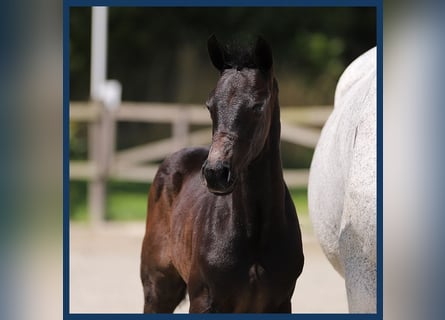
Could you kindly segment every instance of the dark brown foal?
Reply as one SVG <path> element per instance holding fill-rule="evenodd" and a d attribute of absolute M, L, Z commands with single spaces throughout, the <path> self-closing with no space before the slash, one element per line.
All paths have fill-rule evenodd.
<path fill-rule="evenodd" d="M 260 37 L 252 49 L 234 53 L 222 48 L 214 36 L 208 40 L 209 55 L 214 65 L 221 73 L 215 89 L 210 94 L 207 104 L 213 124 L 213 136 L 210 150 L 202 148 L 186 148 L 172 155 L 161 164 L 150 191 L 145 233 L 141 257 L 141 275 L 145 299 L 144 312 L 171 313 L 188 292 L 190 299 L 190 312 L 253 313 L 291 312 L 291 299 L 297 279 L 302 270 L 304 261 L 299 223 L 291 197 L 283 179 L 280 151 L 280 115 L 277 83 L 273 74 L 271 49 L 268 44 Z"/>

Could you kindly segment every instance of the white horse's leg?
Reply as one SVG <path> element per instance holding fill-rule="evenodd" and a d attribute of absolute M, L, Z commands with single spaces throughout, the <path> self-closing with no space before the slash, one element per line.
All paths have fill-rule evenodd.
<path fill-rule="evenodd" d="M 350 313 L 376 313 L 376 274 L 375 261 L 372 261 L 366 252 L 361 253 L 362 249 L 357 245 L 361 243 L 360 238 L 353 229 L 349 225 L 342 233 L 340 239 L 340 254 L 344 262 L 345 282 L 347 293 L 348 305 Z"/>
<path fill-rule="evenodd" d="M 353 313 L 376 313 L 376 307 L 376 230 L 376 125 L 375 98 L 367 94 L 368 99 L 364 101 L 367 106 L 363 111 L 363 121 L 359 123 L 357 127 L 352 156 L 351 166 L 345 192 L 343 211 L 339 242 L 340 259 L 343 261 L 345 282 L 347 291 L 349 311 Z M 374 88 L 370 88 L 371 93 Z"/>

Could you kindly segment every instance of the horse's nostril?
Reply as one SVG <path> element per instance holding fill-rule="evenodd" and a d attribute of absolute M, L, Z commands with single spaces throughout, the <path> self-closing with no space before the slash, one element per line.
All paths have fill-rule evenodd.
<path fill-rule="evenodd" d="M 231 170 L 230 165 L 227 161 L 223 161 L 222 164 L 222 176 L 225 177 L 225 181 L 228 182 L 230 181 L 231 175 Z"/>
<path fill-rule="evenodd" d="M 230 167 L 226 166 L 223 166 L 221 170 L 221 179 L 225 182 L 229 182 L 230 178 Z"/>
<path fill-rule="evenodd" d="M 218 161 L 213 164 L 208 162 L 204 163 L 202 170 L 202 174 L 206 181 L 206 185 L 212 189 L 217 190 L 224 190 L 230 185 L 232 176 L 229 162 L 223 161 Z"/>
<path fill-rule="evenodd" d="M 229 169 L 230 171 L 230 163 L 226 161 L 223 161 L 220 163 L 222 168 Z"/>
<path fill-rule="evenodd" d="M 218 161 L 215 167 L 215 171 L 217 172 L 217 175 L 221 182 L 227 182 L 230 175 L 230 166 L 228 162 L 224 161 Z"/>
<path fill-rule="evenodd" d="M 227 177 L 227 181 L 226 179 L 227 183 L 230 182 L 231 177 L 231 173 L 230 169 L 229 169 Z"/>

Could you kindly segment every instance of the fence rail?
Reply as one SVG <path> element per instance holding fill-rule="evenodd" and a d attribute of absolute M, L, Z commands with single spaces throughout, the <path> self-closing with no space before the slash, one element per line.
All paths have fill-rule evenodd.
<path fill-rule="evenodd" d="M 109 179 L 115 180 L 139 182 L 151 182 L 157 170 L 157 165 L 147 163 L 160 160 L 180 148 L 192 145 L 209 145 L 211 141 L 211 124 L 208 112 L 204 107 L 196 105 L 189 105 L 158 103 L 145 103 L 125 102 L 116 110 L 108 110 L 99 103 L 87 102 L 70 102 L 70 122 L 88 122 L 88 160 L 84 161 L 70 160 L 70 180 L 89 180 L 89 190 L 88 201 L 93 223 L 103 221 L 105 210 L 106 184 Z M 281 114 L 281 136 L 282 140 L 314 149 L 320 134 L 320 129 L 330 114 L 333 106 L 311 106 L 309 107 L 282 107 Z M 116 150 L 115 141 L 116 133 L 116 125 L 118 121 L 135 122 L 160 123 L 172 124 L 172 136 L 168 138 L 121 150 Z M 308 178 L 308 169 L 284 169 L 284 177 L 288 185 L 293 187 L 306 186 Z M 194 131 L 190 130 L 190 125 L 207 125 L 210 127 Z"/>

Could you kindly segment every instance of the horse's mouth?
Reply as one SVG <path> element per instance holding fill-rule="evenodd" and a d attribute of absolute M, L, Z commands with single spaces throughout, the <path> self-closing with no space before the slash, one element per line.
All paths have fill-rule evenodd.
<path fill-rule="evenodd" d="M 205 183 L 209 191 L 210 192 L 217 195 L 226 195 L 232 193 L 235 187 L 236 183 L 235 179 L 232 183 L 227 186 L 215 188 L 216 187 L 210 187 Z"/>

